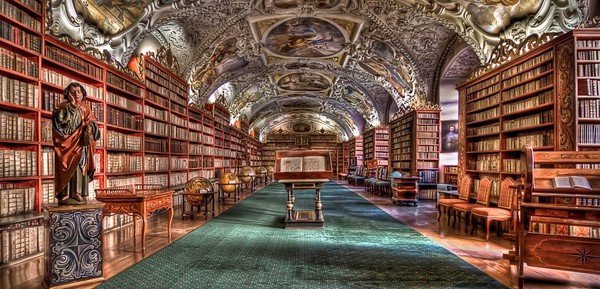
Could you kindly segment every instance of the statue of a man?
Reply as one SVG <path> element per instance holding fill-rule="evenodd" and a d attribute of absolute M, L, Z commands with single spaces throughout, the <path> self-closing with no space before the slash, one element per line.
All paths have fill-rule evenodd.
<path fill-rule="evenodd" d="M 55 152 L 55 195 L 58 200 L 59 205 L 77 205 L 86 204 L 84 197 L 88 195 L 88 184 L 92 181 L 96 167 L 93 158 L 96 148 L 96 142 L 100 137 L 100 132 L 94 116 L 86 101 L 87 93 L 82 85 L 78 83 L 71 83 L 64 89 L 64 100 L 52 114 L 53 132 L 53 141 Z"/>

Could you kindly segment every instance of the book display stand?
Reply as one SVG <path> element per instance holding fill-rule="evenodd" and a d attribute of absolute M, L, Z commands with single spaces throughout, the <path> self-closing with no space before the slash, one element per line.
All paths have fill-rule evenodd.
<path fill-rule="evenodd" d="M 280 183 L 285 185 L 287 193 L 287 212 L 285 220 L 285 228 L 324 228 L 324 220 L 322 212 L 321 191 L 323 184 L 329 181 L 333 176 L 331 161 L 329 151 L 305 150 L 303 151 L 280 151 L 276 152 L 276 156 L 274 178 Z M 310 189 L 315 189 L 315 206 L 314 210 L 295 210 L 295 189 L 301 190 Z"/>

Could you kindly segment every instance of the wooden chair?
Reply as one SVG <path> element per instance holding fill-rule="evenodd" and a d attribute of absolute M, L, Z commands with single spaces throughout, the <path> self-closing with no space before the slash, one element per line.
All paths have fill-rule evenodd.
<path fill-rule="evenodd" d="M 378 195 L 391 196 L 391 182 L 389 178 L 388 169 L 387 167 L 382 167 L 380 174 L 376 183 L 375 182 L 377 196 Z"/>
<path fill-rule="evenodd" d="M 452 207 L 456 204 L 464 203 L 468 203 L 471 190 L 472 178 L 468 175 L 464 175 L 461 179 L 459 190 L 459 198 L 450 198 L 440 199 L 438 205 L 438 223 L 440 219 L 442 214 L 442 207 L 447 214 L 447 225 L 450 225 L 450 218 L 452 210 Z"/>
<path fill-rule="evenodd" d="M 347 178 L 349 184 L 352 184 L 356 186 L 360 184 L 358 183 L 364 182 L 365 178 L 363 175 L 363 171 L 364 167 L 362 166 L 357 166 L 353 174 L 349 174 Z"/>
<path fill-rule="evenodd" d="M 512 225 L 514 221 L 513 218 L 514 210 L 516 203 L 516 194 L 518 187 L 516 181 L 509 177 L 507 177 L 502 180 L 500 187 L 500 193 L 497 207 L 479 207 L 471 209 L 471 220 L 472 226 L 471 235 L 473 235 L 477 225 L 478 218 L 484 219 L 486 227 L 486 241 L 490 240 L 489 239 L 491 221 L 495 221 L 499 222 L 498 227 L 498 237 L 500 234 L 501 222 L 509 221 Z"/>
<path fill-rule="evenodd" d="M 467 232 L 468 223 L 471 211 L 475 208 L 488 207 L 491 193 L 492 185 L 492 181 L 487 177 L 483 177 L 480 181 L 478 190 L 477 194 L 476 203 L 461 203 L 453 205 L 452 210 L 453 216 L 454 218 L 453 227 L 456 223 L 457 219 L 464 214 L 465 218 L 465 232 Z"/>

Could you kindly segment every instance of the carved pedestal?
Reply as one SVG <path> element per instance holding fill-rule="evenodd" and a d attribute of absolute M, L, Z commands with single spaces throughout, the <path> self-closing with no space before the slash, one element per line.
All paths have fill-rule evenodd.
<path fill-rule="evenodd" d="M 75 287 L 104 280 L 103 273 L 103 244 L 102 209 L 104 205 L 100 203 L 87 205 L 44 207 L 46 232 L 45 263 L 45 269 L 44 288 L 68 288 Z"/>

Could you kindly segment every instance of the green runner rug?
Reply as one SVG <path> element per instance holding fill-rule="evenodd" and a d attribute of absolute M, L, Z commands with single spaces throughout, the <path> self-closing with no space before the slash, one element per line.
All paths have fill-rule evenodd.
<path fill-rule="evenodd" d="M 325 229 L 282 229 L 286 210 L 286 194 L 283 185 L 275 183 L 258 191 L 235 206 L 175 242 L 101 284 L 98 288 L 326 288 L 505 288 L 503 285 L 411 228 L 399 222 L 366 200 L 340 185 L 329 183 L 322 192 Z M 305 191 L 295 193 L 298 199 L 296 209 L 314 209 L 314 193 Z"/>

